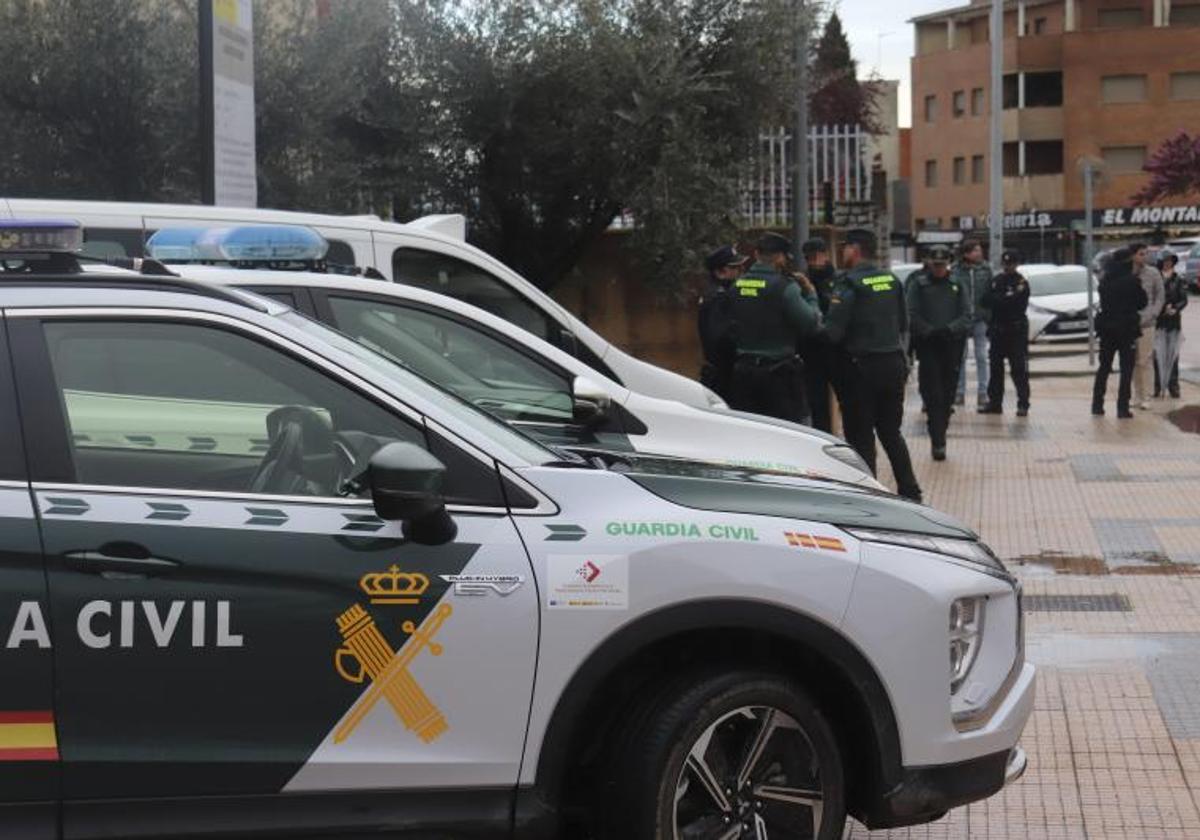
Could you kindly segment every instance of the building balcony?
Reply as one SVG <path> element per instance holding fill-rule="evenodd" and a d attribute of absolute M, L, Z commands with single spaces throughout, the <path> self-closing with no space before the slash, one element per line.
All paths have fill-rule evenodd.
<path fill-rule="evenodd" d="M 1025 36 L 1018 38 L 1006 38 L 1004 46 L 1004 67 L 1006 72 L 1023 71 L 1041 71 L 1062 69 L 1063 63 L 1063 37 L 1061 33 L 1045 35 Z"/>
<path fill-rule="evenodd" d="M 1002 179 L 1005 211 L 1015 211 L 1025 209 L 1043 209 L 1050 210 L 1064 208 L 1065 188 L 1064 175 L 1060 174 L 1047 175 L 1007 176 Z"/>
<path fill-rule="evenodd" d="M 1038 107 L 1034 108 L 1012 109 L 1003 111 L 1003 136 L 1005 142 L 1056 140 L 1062 140 L 1064 136 L 1064 112 L 1062 107 Z"/>

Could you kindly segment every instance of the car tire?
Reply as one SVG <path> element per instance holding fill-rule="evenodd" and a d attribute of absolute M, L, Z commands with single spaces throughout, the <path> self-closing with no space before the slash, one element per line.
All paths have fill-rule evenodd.
<path fill-rule="evenodd" d="M 625 718 L 626 725 L 614 740 L 607 801 L 595 802 L 601 837 L 626 840 L 730 840 L 766 836 L 774 840 L 839 840 L 846 822 L 843 764 L 833 731 L 819 708 L 796 682 L 759 671 L 708 672 L 680 682 Z"/>

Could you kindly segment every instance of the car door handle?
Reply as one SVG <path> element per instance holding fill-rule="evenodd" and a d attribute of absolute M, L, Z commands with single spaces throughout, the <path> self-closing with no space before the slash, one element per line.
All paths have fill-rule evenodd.
<path fill-rule="evenodd" d="M 67 566 L 74 570 L 86 573 L 99 574 L 107 578 L 144 577 L 168 574 L 177 569 L 181 565 L 178 561 L 153 556 L 142 546 L 130 543 L 109 543 L 95 550 L 82 550 L 65 552 L 63 556 Z"/>

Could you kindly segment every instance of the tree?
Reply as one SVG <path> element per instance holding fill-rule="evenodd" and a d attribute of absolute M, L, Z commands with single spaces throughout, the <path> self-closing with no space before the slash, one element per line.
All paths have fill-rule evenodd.
<path fill-rule="evenodd" d="M 868 133 L 879 134 L 883 132 L 877 109 L 881 88 L 874 80 L 860 81 L 857 76 L 857 61 L 853 58 L 839 15 L 834 11 L 828 18 L 817 46 L 811 74 L 810 121 L 817 125 L 861 125 Z"/>
<path fill-rule="evenodd" d="M 1181 129 L 1175 136 L 1163 142 L 1142 168 L 1151 175 L 1150 181 L 1132 197 L 1135 204 L 1147 204 L 1166 198 L 1200 193 L 1200 134 L 1193 136 Z"/>
<path fill-rule="evenodd" d="M 400 4 L 397 91 L 418 90 L 425 101 L 436 104 L 431 157 L 442 165 L 423 200 L 435 194 L 445 206 L 467 209 L 472 240 L 547 289 L 559 282 L 622 209 L 630 211 L 636 223 L 629 241 L 646 281 L 668 287 L 696 263 L 701 244 L 731 237 L 736 176 L 761 125 L 778 122 L 789 86 L 791 2 L 780 0 L 743 4 L 719 0 L 685 0 L 669 4 L 640 0 L 524 0 L 505 4 L 417 0 Z"/>
<path fill-rule="evenodd" d="M 186 199 L 198 195 L 196 111 L 196 4 L 188 2 L 111 2 L 107 0 L 8 0 L 0 5 L 0 28 L 9 47 L 0 66 L 0 144 L 6 151 L 6 165 L 0 173 L 0 193 L 108 199 Z"/>

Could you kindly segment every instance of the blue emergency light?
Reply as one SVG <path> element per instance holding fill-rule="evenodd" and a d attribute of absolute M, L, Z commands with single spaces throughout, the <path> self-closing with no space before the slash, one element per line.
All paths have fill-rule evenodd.
<path fill-rule="evenodd" d="M 77 222 L 66 220 L 25 220 L 0 220 L 0 259 L 10 258 L 19 259 L 29 255 L 66 254 L 78 253 L 83 247 L 83 229 Z"/>
<path fill-rule="evenodd" d="M 313 263 L 323 260 L 328 249 L 328 243 L 320 234 L 310 228 L 296 225 L 252 225 L 235 227 L 162 229 L 151 236 L 146 245 L 148 255 L 165 262 L 185 262 L 249 264 L 254 263 Z"/>

